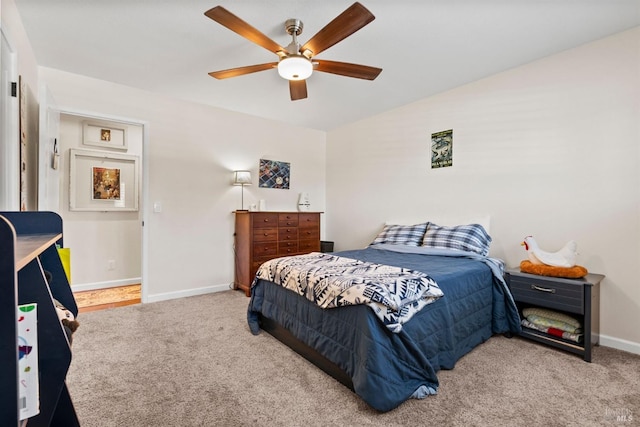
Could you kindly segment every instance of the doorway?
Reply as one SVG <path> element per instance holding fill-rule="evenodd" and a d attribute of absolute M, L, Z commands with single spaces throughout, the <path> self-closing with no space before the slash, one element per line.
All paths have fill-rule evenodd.
<path fill-rule="evenodd" d="M 144 226 L 147 172 L 146 162 L 144 154 L 147 141 L 147 123 L 138 120 L 70 110 L 59 110 L 59 125 L 57 141 L 60 174 L 59 183 L 59 212 L 65 223 L 65 247 L 71 248 L 72 277 L 71 284 L 73 293 L 103 289 L 118 288 L 135 285 L 141 286 L 142 302 L 146 301 L 145 271 L 146 259 L 146 232 Z M 90 154 L 96 158 L 135 157 L 138 164 L 136 183 L 138 198 L 137 209 L 124 211 L 104 209 L 73 209 L 70 202 L 79 192 L 89 199 L 94 198 L 91 178 L 80 183 L 76 177 L 72 187 L 70 168 L 72 160 L 72 150 Z M 126 143 L 116 147 L 96 145 L 94 138 L 86 133 L 95 123 L 112 131 L 119 130 Z M 98 159 L 92 169 L 102 169 Z M 104 200 L 104 202 L 117 205 L 118 200 Z M 72 188 L 77 193 L 71 194 Z M 127 192 L 133 191 L 127 187 Z"/>

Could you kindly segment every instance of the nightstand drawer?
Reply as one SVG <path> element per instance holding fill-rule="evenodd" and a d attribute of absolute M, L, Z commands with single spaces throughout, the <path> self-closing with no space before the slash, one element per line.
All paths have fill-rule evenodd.
<path fill-rule="evenodd" d="M 584 314 L 584 294 L 582 281 L 575 284 L 534 278 L 511 276 L 510 285 L 513 296 L 516 301 L 522 302 L 530 304 L 575 313 Z"/>

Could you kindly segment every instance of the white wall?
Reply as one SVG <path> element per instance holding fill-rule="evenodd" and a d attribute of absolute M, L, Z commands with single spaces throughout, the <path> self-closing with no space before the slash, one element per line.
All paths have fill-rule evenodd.
<path fill-rule="evenodd" d="M 127 87 L 51 69 L 41 68 L 40 78 L 47 84 L 61 109 L 68 110 L 90 111 L 99 114 L 139 120 L 148 123 L 148 191 L 149 209 L 144 215 L 148 233 L 148 276 L 144 280 L 149 301 L 194 294 L 219 289 L 226 289 L 233 279 L 233 210 L 240 208 L 240 188 L 231 185 L 232 170 L 249 169 L 254 173 L 254 186 L 245 187 L 245 205 L 265 198 L 268 210 L 296 210 L 298 192 L 308 191 L 312 197 L 313 209 L 324 210 L 325 196 L 325 133 L 314 130 L 295 128 L 259 118 L 169 98 Z M 291 190 L 281 190 L 257 188 L 257 172 L 260 158 L 291 162 Z M 153 213 L 151 208 L 156 201 L 162 205 L 162 213 Z M 82 241 L 72 242 L 72 253 L 82 249 Z"/>
<path fill-rule="evenodd" d="M 427 220 L 438 214 L 491 214 L 492 255 L 505 259 L 510 267 L 517 267 L 526 256 L 519 244 L 526 235 L 534 235 L 543 249 L 556 250 L 571 238 L 577 241 L 580 254 L 578 262 L 590 271 L 605 274 L 601 299 L 601 327 L 604 343 L 640 352 L 640 133 L 640 54 L 639 50 L 640 28 L 632 30 L 511 70 L 330 132 L 327 138 L 327 203 L 328 217 L 327 238 L 336 240 L 336 249 L 364 247 L 370 242 L 385 221 L 400 218 Z M 430 170 L 430 135 L 435 132 L 453 128 L 453 167 Z"/>

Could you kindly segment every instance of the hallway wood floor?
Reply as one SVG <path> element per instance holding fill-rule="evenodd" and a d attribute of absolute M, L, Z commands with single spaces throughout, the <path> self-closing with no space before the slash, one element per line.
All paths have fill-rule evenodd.
<path fill-rule="evenodd" d="M 141 303 L 141 285 L 137 284 L 118 287 L 88 291 L 74 292 L 74 296 L 80 313 L 130 305 Z"/>

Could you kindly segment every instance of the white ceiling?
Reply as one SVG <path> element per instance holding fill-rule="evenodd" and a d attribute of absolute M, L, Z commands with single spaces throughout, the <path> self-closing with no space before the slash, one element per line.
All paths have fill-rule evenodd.
<path fill-rule="evenodd" d="M 640 0 L 361 0 L 377 18 L 358 32 L 318 55 L 319 59 L 335 60 L 379 67 L 384 70 L 376 80 L 369 81 L 316 72 L 308 80 L 308 99 L 291 102 L 288 85 L 273 69 L 220 81 L 208 76 L 208 72 L 278 60 L 276 55 L 252 43 L 206 17 L 203 12 L 220 4 L 283 46 L 291 42 L 284 30 L 284 21 L 290 17 L 303 20 L 304 30 L 299 40 L 303 43 L 354 2 L 350 0 L 56 0 L 15 0 L 39 65 L 101 79 L 201 103 L 320 130 L 327 130 L 371 116 L 513 67 L 640 25 Z"/>

